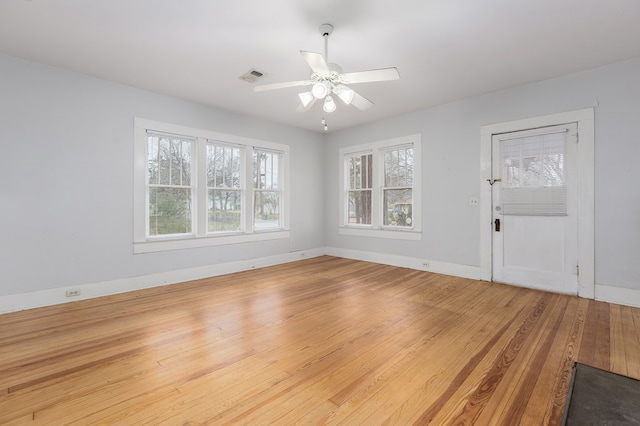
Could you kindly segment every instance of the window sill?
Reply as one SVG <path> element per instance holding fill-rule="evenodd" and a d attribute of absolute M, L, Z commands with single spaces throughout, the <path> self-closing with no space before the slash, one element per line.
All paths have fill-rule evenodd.
<path fill-rule="evenodd" d="M 366 237 L 381 238 L 404 240 L 422 240 L 422 234 L 420 231 L 410 230 L 381 229 L 344 227 L 340 227 L 338 231 L 340 235 L 345 235 Z"/>
<path fill-rule="evenodd" d="M 246 234 L 231 234 L 217 235 L 202 237 L 191 237 L 156 240 L 150 240 L 134 242 L 133 248 L 134 254 L 151 253 L 164 251 L 177 250 L 243 243 L 289 238 L 290 234 L 289 230 L 274 230 L 272 231 L 263 231 Z"/>

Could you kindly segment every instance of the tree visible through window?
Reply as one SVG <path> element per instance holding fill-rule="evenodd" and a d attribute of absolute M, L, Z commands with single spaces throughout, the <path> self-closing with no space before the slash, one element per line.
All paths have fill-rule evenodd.
<path fill-rule="evenodd" d="M 371 224 L 372 192 L 373 173 L 372 166 L 372 153 L 365 153 L 346 157 L 349 183 L 348 192 L 348 224 Z"/>
<path fill-rule="evenodd" d="M 254 228 L 259 230 L 280 228 L 280 211 L 281 197 L 280 176 L 279 178 L 281 153 L 254 149 L 253 156 L 253 168 L 254 172 L 253 176 L 254 186 Z"/>
<path fill-rule="evenodd" d="M 194 140 L 176 136 L 156 134 L 148 132 L 148 185 L 149 215 L 148 219 L 149 236 L 192 233 L 192 156 Z"/>
<path fill-rule="evenodd" d="M 144 119 L 136 117 L 134 121 L 134 253 L 145 253 L 289 238 L 289 149 L 287 145 Z"/>
<path fill-rule="evenodd" d="M 420 215 L 421 207 L 421 200 L 419 188 L 421 174 L 419 165 L 421 148 L 420 135 L 411 135 L 403 137 L 364 144 L 340 149 L 340 157 L 342 161 L 340 214 L 341 220 L 339 232 L 343 234 L 405 239 L 419 239 L 421 231 Z"/>
<path fill-rule="evenodd" d="M 413 181 L 413 147 L 402 147 L 383 151 L 384 166 L 383 207 L 384 210 L 383 221 L 384 226 L 393 226 L 406 227 L 412 225 L 413 203 L 412 193 Z"/>
<path fill-rule="evenodd" d="M 242 229 L 242 203 L 241 170 L 241 147 L 210 143 L 207 146 L 207 179 L 208 201 L 208 232 L 237 231 Z"/>

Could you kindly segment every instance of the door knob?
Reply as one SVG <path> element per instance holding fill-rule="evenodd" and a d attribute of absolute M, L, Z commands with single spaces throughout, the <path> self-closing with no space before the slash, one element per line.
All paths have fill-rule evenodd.
<path fill-rule="evenodd" d="M 495 228 L 495 232 L 500 232 L 500 219 L 498 218 L 496 218 L 494 222 Z"/>

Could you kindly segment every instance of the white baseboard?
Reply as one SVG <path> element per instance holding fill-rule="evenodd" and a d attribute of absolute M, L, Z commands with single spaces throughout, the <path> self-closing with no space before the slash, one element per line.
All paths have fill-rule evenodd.
<path fill-rule="evenodd" d="M 114 280 L 63 287 L 32 292 L 0 296 L 0 314 L 53 305 L 144 289 L 232 273 L 281 264 L 324 255 L 324 248 L 319 248 L 254 259 L 160 273 Z M 66 290 L 79 290 L 81 295 L 74 297 L 66 297 Z"/>
<path fill-rule="evenodd" d="M 480 267 L 465 265 L 401 256 L 355 250 L 327 247 L 326 254 L 339 257 L 365 261 L 407 268 L 472 279 L 480 279 Z"/>
<path fill-rule="evenodd" d="M 479 266 L 472 266 L 394 255 L 330 247 L 299 251 L 255 259 L 227 263 L 128 278 L 63 287 L 32 292 L 0 296 L 0 314 L 93 298 L 183 282 L 281 264 L 297 261 L 302 259 L 327 255 L 419 270 L 473 279 L 481 279 L 481 270 Z M 640 307 L 640 290 L 600 285 L 595 285 L 595 300 L 635 307 Z M 80 290 L 80 295 L 76 297 L 66 297 L 66 290 Z"/>
<path fill-rule="evenodd" d="M 601 301 L 635 307 L 640 307 L 640 289 L 633 289 L 601 285 L 595 285 L 595 299 Z"/>

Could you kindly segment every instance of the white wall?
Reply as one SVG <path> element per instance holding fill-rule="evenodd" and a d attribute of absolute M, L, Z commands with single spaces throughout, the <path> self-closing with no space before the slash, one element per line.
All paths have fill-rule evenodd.
<path fill-rule="evenodd" d="M 89 296 L 99 286 L 98 295 L 113 287 L 114 292 L 218 272 L 290 259 L 302 249 L 312 255 L 327 251 L 337 254 L 370 253 L 369 260 L 403 264 L 404 259 L 426 259 L 440 271 L 472 276 L 479 263 L 479 209 L 468 204 L 469 198 L 480 196 L 480 126 L 594 106 L 596 131 L 596 230 L 596 282 L 611 301 L 625 302 L 625 297 L 637 298 L 640 290 L 640 214 L 640 57 L 595 69 L 446 104 L 325 136 L 215 109 L 6 56 L 0 55 L 0 225 L 0 312 L 64 301 L 64 288 L 80 286 Z M 286 144 L 291 147 L 292 167 L 291 238 L 247 244 L 133 255 L 133 116 Z M 423 239 L 417 242 L 338 235 L 338 148 L 416 133 L 422 133 L 423 171 Z M 324 186 L 324 200 L 308 196 L 308 189 Z"/>
<path fill-rule="evenodd" d="M 82 286 L 90 294 L 91 284 L 117 282 L 136 277 L 277 256 L 297 251 L 324 247 L 322 199 L 308 197 L 308 188 L 322 188 L 323 170 L 317 159 L 322 157 L 323 135 L 231 113 L 62 70 L 0 55 L 0 225 L 0 295 L 16 295 L 28 299 L 28 292 L 64 293 L 50 290 L 72 286 Z M 291 201 L 290 238 L 245 244 L 133 255 L 133 125 L 135 116 L 144 118 L 289 145 L 291 158 Z M 30 306 L 27 299 L 21 306 Z"/>
<path fill-rule="evenodd" d="M 469 206 L 469 197 L 479 197 L 480 185 L 485 184 L 480 178 L 480 128 L 484 125 L 595 107 L 595 205 L 596 285 L 615 288 L 640 290 L 640 57 L 562 77 L 500 91 L 423 110 L 368 125 L 328 134 L 325 151 L 326 173 L 325 187 L 326 245 L 338 252 L 374 253 L 377 260 L 386 256 L 398 263 L 398 256 L 430 260 L 450 265 L 480 266 L 480 227 L 478 207 Z M 423 241 L 398 241 L 338 235 L 338 150 L 343 147 L 412 134 L 422 133 L 422 163 Z"/>

